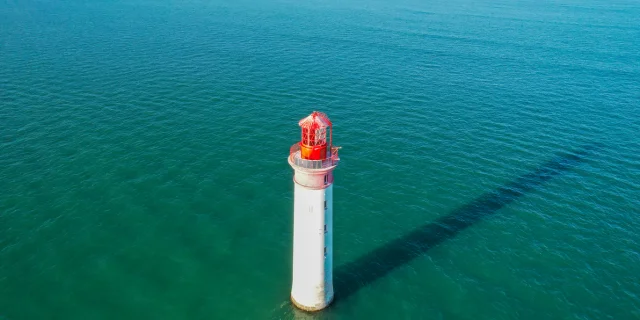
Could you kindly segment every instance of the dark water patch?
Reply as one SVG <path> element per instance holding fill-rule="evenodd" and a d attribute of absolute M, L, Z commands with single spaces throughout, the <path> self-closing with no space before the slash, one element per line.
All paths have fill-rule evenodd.
<path fill-rule="evenodd" d="M 372 251 L 352 262 L 337 268 L 335 274 L 335 304 L 339 304 L 361 289 L 386 276 L 392 271 L 405 265 L 414 259 L 424 254 L 430 249 L 454 237 L 460 232 L 472 226 L 485 218 L 493 215 L 504 207 L 526 194 L 540 188 L 545 182 L 570 170 L 583 162 L 588 155 L 600 147 L 598 144 L 587 145 L 576 151 L 560 153 L 553 159 L 543 164 L 535 170 L 516 179 L 491 192 L 486 193 L 449 214 L 435 221 L 416 228 L 411 232 Z"/>

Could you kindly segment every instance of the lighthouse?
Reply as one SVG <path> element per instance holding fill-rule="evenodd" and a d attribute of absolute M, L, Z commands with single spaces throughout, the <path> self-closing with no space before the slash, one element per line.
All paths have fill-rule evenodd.
<path fill-rule="evenodd" d="M 330 304 L 334 297 L 333 286 L 332 261 L 333 245 L 332 237 L 333 232 L 333 171 L 339 162 L 338 148 L 332 145 L 332 123 L 324 113 L 315 111 L 298 122 L 301 129 L 301 141 L 291 146 L 288 162 L 294 170 L 294 219 L 293 242 L 293 266 L 291 298 L 294 305 L 302 310 L 311 311 L 321 310 Z"/>

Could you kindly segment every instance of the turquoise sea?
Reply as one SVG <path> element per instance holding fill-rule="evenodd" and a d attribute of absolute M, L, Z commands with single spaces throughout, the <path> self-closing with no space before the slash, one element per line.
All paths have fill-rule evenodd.
<path fill-rule="evenodd" d="M 640 320 L 640 2 L 620 0 L 395 0 L 212 0 L 123 0 L 105 1 L 5 0 L 0 3 L 0 320 L 56 319 L 72 320 L 129 319 L 599 319 Z M 334 124 L 334 143 L 341 146 L 341 163 L 335 172 L 334 205 L 335 301 L 329 309 L 311 314 L 294 310 L 290 303 L 293 191 L 292 170 L 287 163 L 289 147 L 299 139 L 297 121 L 315 110 L 326 112 Z"/>

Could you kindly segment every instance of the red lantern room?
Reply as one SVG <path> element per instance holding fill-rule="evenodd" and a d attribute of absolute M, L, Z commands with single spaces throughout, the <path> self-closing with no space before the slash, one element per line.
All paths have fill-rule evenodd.
<path fill-rule="evenodd" d="M 327 151 L 331 150 L 332 142 L 332 124 L 326 115 L 327 114 L 315 111 L 312 114 L 301 120 L 300 119 L 299 125 L 301 128 L 301 139 L 300 144 L 301 158 L 309 160 L 323 160 L 327 158 Z M 327 145 L 327 127 L 329 130 L 329 142 Z"/>

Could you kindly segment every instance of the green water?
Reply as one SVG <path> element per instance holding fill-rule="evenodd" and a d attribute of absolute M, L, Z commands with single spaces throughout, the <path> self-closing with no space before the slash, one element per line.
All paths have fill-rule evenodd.
<path fill-rule="evenodd" d="M 617 319 L 640 319 L 640 4 L 634 1 L 563 0 L 557 1 L 458 0 L 448 1 L 166 1 L 7 1 L 0 5 L 0 319 Z M 313 314 L 297 312 L 290 304 L 293 190 L 292 171 L 286 160 L 289 148 L 299 137 L 298 120 L 316 109 L 327 113 L 334 124 L 334 142 L 342 147 L 340 165 L 335 172 L 334 206 L 335 302 L 328 310 Z"/>

